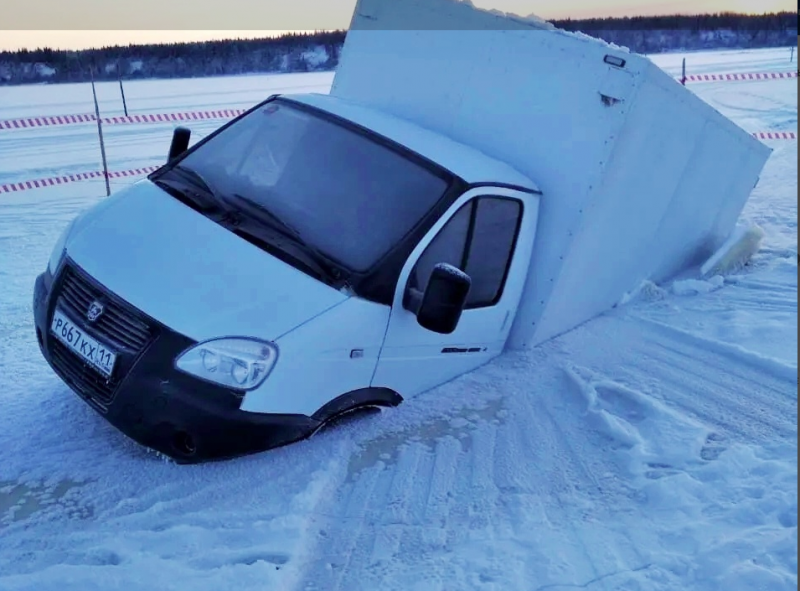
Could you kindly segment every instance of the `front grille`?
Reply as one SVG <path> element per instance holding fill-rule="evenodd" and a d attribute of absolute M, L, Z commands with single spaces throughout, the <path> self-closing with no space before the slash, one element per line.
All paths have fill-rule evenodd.
<path fill-rule="evenodd" d="M 141 352 L 152 337 L 152 331 L 148 323 L 143 320 L 131 309 L 90 282 L 70 266 L 65 266 L 60 288 L 59 307 L 72 316 L 75 321 L 81 321 L 99 339 L 117 350 L 126 349 L 135 353 Z M 104 314 L 93 323 L 86 323 L 87 313 L 92 302 L 97 300 L 104 304 Z"/>
<path fill-rule="evenodd" d="M 79 358 L 60 342 L 51 337 L 50 345 L 51 360 L 56 370 L 74 387 L 85 397 L 97 403 L 104 408 L 113 400 L 116 383 L 108 381 L 94 369 L 82 362 Z"/>
<path fill-rule="evenodd" d="M 105 377 L 65 345 L 52 336 L 47 341 L 53 368 L 86 399 L 104 411 L 113 400 L 118 386 L 138 358 L 156 335 L 156 326 L 140 312 L 100 286 L 69 262 L 65 266 L 55 286 L 55 306 L 67 314 L 95 338 L 117 352 L 117 363 L 111 378 Z M 103 302 L 104 312 L 95 322 L 88 322 L 87 315 L 90 305 L 95 301 Z"/>

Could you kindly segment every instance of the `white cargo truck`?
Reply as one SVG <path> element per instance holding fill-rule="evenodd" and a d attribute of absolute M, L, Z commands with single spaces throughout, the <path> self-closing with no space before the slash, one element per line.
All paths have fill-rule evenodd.
<path fill-rule="evenodd" d="M 336 416 L 366 406 L 390 406 L 482 365 L 507 349 L 534 346 L 608 309 L 643 279 L 663 280 L 703 259 L 728 237 L 770 151 L 641 56 L 537 23 L 495 15 L 452 0 L 365 0 L 358 3 L 331 94 L 274 95 L 189 148 L 187 130 L 176 130 L 168 162 L 146 179 L 115 194 L 78 216 L 64 231 L 34 289 L 35 330 L 44 357 L 57 374 L 94 409 L 131 438 L 180 462 L 196 462 L 253 453 L 307 437 Z"/>

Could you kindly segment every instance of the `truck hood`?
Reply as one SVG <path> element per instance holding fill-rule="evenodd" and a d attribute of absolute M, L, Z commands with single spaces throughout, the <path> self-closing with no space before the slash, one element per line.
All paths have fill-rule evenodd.
<path fill-rule="evenodd" d="M 66 243 L 67 255 L 91 276 L 121 298 L 168 327 L 198 341 L 214 337 L 246 335 L 273 340 L 347 299 L 346 295 L 318 281 L 235 235 L 169 195 L 149 181 L 142 181 L 110 198 L 82 216 Z"/>

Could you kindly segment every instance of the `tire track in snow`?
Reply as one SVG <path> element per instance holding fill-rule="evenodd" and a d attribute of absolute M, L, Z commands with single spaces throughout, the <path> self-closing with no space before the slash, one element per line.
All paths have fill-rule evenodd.
<path fill-rule="evenodd" d="M 525 480 L 532 489 L 504 494 L 500 500 L 506 522 L 514 525 L 514 539 L 527 541 L 520 548 L 520 570 L 527 575 L 510 588 L 524 589 L 552 586 L 582 586 L 585 582 L 603 579 L 610 573 L 639 569 L 645 561 L 638 551 L 634 533 L 616 526 L 614 515 L 621 507 L 636 506 L 634 491 L 624 485 L 626 477 L 616 456 L 617 450 L 613 441 L 586 420 L 586 401 L 575 393 L 575 385 L 568 380 L 558 356 L 541 354 L 540 360 L 527 370 L 537 378 L 531 380 L 529 392 L 513 392 L 507 398 L 509 414 L 515 420 L 508 427 L 516 436 L 508 439 L 519 444 L 509 455 L 519 461 L 529 457 L 533 468 Z M 604 545 L 594 543 L 599 534 L 611 543 Z M 532 536 L 531 530 L 540 530 L 540 534 Z"/>
<path fill-rule="evenodd" d="M 757 297 L 753 296 L 749 297 L 730 295 L 726 294 L 730 311 L 741 311 L 743 310 L 761 312 L 776 312 L 795 313 L 797 304 L 782 298 L 765 296 Z M 778 292 L 778 288 L 774 288 L 773 293 Z M 786 292 L 791 292 L 787 288 Z"/>
<path fill-rule="evenodd" d="M 566 563 L 585 564 L 589 566 L 591 578 L 597 577 L 597 565 L 586 545 L 576 531 L 574 520 L 581 511 L 577 506 L 570 511 L 566 503 L 575 501 L 575 491 L 581 487 L 576 472 L 586 474 L 584 466 L 572 447 L 566 444 L 562 430 L 554 421 L 551 415 L 539 399 L 532 400 L 524 395 L 514 400 L 527 416 L 518 418 L 514 425 L 530 454 L 536 450 L 542 450 L 537 459 L 541 464 L 536 466 L 548 468 L 531 477 L 532 482 L 539 485 L 536 496 L 541 500 L 545 518 L 553 529 L 562 531 L 561 542 L 567 550 L 562 550 L 559 557 Z M 527 517 L 526 512 L 521 510 L 510 518 L 515 518 L 515 523 L 524 524 Z M 528 575 L 532 582 L 548 575 L 541 572 L 533 572 Z M 517 458 L 526 458 L 525 449 L 518 451 Z"/>
<path fill-rule="evenodd" d="M 648 561 L 639 549 L 648 545 L 637 532 L 618 525 L 621 514 L 635 511 L 639 504 L 636 488 L 630 484 L 630 479 L 619 456 L 627 454 L 627 449 L 601 429 L 591 423 L 588 404 L 584 393 L 576 391 L 582 386 L 570 372 L 569 365 L 559 364 L 557 368 L 561 385 L 558 392 L 563 396 L 561 405 L 547 404 L 552 398 L 542 398 L 542 412 L 548 419 L 554 430 L 553 441 L 557 441 L 570 452 L 571 464 L 576 469 L 569 471 L 573 488 L 571 497 L 578 507 L 562 507 L 565 515 L 571 516 L 570 524 L 578 523 L 579 527 L 573 527 L 574 539 L 580 542 L 592 567 L 591 576 L 571 573 L 575 586 L 582 587 L 580 580 L 596 582 L 628 572 L 639 572 Z M 605 539 L 604 545 L 593 545 L 583 540 Z"/>
<path fill-rule="evenodd" d="M 383 461 L 353 476 L 353 482 L 341 487 L 325 513 L 336 514 L 336 506 L 355 508 L 357 513 L 331 519 L 331 528 L 317 548 L 322 562 L 307 564 L 309 572 L 298 590 L 326 589 L 341 591 L 356 588 L 382 589 L 527 589 L 559 580 L 577 584 L 641 567 L 644 561 L 633 538 L 624 529 L 603 525 L 616 507 L 634 504 L 633 492 L 621 484 L 625 477 L 607 439 L 581 419 L 581 402 L 566 389 L 575 389 L 564 377 L 563 369 L 551 360 L 530 374 L 537 376 L 523 388 L 510 388 L 503 400 L 505 407 L 497 413 L 499 420 L 473 414 L 466 427 L 457 421 L 433 430 L 425 422 L 393 436 L 384 435 L 361 445 L 385 449 L 385 439 L 397 443 L 392 453 L 381 454 Z M 612 549 L 585 542 L 586 530 L 602 531 L 616 544 Z M 507 361 L 499 359 L 491 370 L 499 375 L 509 369 Z M 413 433 L 425 433 L 423 441 Z"/>
<path fill-rule="evenodd" d="M 398 436 L 384 436 L 361 444 L 366 448 L 373 446 L 389 449 L 393 442 L 396 446 L 394 453 L 381 454 L 383 460 L 355 475 L 353 483 L 341 488 L 331 506 L 357 507 L 356 516 L 349 513 L 346 518 L 331 520 L 334 525 L 324 544 L 337 548 L 336 556 L 347 555 L 346 560 L 331 560 L 325 547 L 317 548 L 327 562 L 337 562 L 335 569 L 321 568 L 311 563 L 305 583 L 296 588 L 304 590 L 319 589 L 343 591 L 355 588 L 384 589 L 407 589 L 424 579 L 426 589 L 443 588 L 448 569 L 453 577 L 459 573 L 443 564 L 430 564 L 430 557 L 449 553 L 450 549 L 468 541 L 468 536 L 461 538 L 448 536 L 448 532 L 465 532 L 473 516 L 472 508 L 463 503 L 456 516 L 451 516 L 451 498 L 468 499 L 460 494 L 460 490 L 473 488 L 475 480 L 487 482 L 477 473 L 485 467 L 485 462 L 475 462 L 470 450 L 465 451 L 458 439 L 445 432 L 428 445 L 419 441 L 401 443 Z M 412 433 L 404 439 L 416 439 Z M 424 430 L 424 423 L 417 428 Z"/>
<path fill-rule="evenodd" d="M 423 542 L 426 546 L 442 549 L 447 543 L 446 534 L 454 495 L 453 490 L 456 485 L 458 467 L 463 451 L 461 443 L 455 438 L 449 436 L 443 438 L 436 443 L 435 458 L 433 464 L 430 484 L 428 488 L 428 494 L 422 518 L 430 525 L 431 529 L 426 531 L 436 535 L 426 535 Z"/>
<path fill-rule="evenodd" d="M 405 539 L 415 529 L 421 527 L 421 523 L 413 518 L 414 510 L 423 502 L 421 493 L 426 496 L 430 485 L 430 466 L 430 452 L 425 445 L 415 441 L 401 447 L 393 474 L 387 471 L 386 477 L 379 482 L 371 502 L 371 527 L 363 530 L 354 557 L 356 563 L 367 567 L 366 571 L 359 572 L 354 570 L 345 572 L 342 582 L 342 590 L 354 589 L 359 584 L 368 588 L 379 589 L 385 587 L 380 582 L 391 577 L 399 560 L 419 560 L 419 548 L 406 543 Z"/>
<path fill-rule="evenodd" d="M 431 510 L 439 513 L 444 527 L 448 524 L 449 506 L 431 505 L 431 501 L 446 500 L 442 486 L 449 479 L 439 480 L 434 472 L 434 467 L 455 478 L 457 465 L 465 460 L 459 443 L 449 436 L 434 442 L 432 447 L 417 440 L 400 446 L 393 474 L 389 471 L 375 489 L 375 496 L 371 500 L 371 514 L 374 518 L 365 529 L 357 545 L 362 551 L 354 556 L 354 564 L 361 566 L 346 573 L 341 582 L 342 591 L 361 585 L 365 588 L 383 589 L 406 588 L 406 579 L 418 580 L 421 576 L 427 585 L 442 586 L 445 578 L 440 568 L 429 565 L 421 571 L 413 566 L 427 563 L 430 556 L 446 551 L 447 540 L 441 537 L 445 530 L 427 520 L 426 516 Z M 447 439 L 453 440 L 450 446 L 442 446 L 441 442 Z M 447 450 L 446 454 L 440 455 L 441 450 Z"/>
<path fill-rule="evenodd" d="M 737 301 L 750 300 L 757 302 L 771 294 L 796 295 L 797 291 L 797 285 L 786 282 L 773 281 L 761 278 L 739 277 L 733 283 L 731 289 L 726 292 L 727 296 Z M 748 290 L 754 290 L 758 293 L 749 298 L 743 298 L 741 292 L 745 292 Z M 783 299 L 777 300 L 776 298 L 776 302 L 787 304 L 794 303 L 795 310 L 797 302 L 793 302 Z"/>
<path fill-rule="evenodd" d="M 654 344 L 657 349 L 656 362 L 671 363 L 699 381 L 710 385 L 709 394 L 735 407 L 745 415 L 768 426 L 774 425 L 783 437 L 796 434 L 797 394 L 797 368 L 739 347 L 708 339 L 681 329 L 644 319 L 652 334 L 645 336 L 645 340 Z M 758 407 L 770 410 L 775 416 L 763 417 L 758 412 Z M 788 425 L 785 419 L 793 415 L 795 419 Z M 656 338 L 656 333 L 665 338 Z M 723 388 L 713 388 L 714 384 Z M 726 395 L 720 392 L 724 388 Z"/>
<path fill-rule="evenodd" d="M 494 532 L 485 529 L 496 521 L 493 514 L 500 493 L 494 479 L 499 420 L 489 423 L 479 424 L 468 439 L 462 439 L 462 452 L 456 459 L 456 471 L 452 496 L 455 502 L 451 503 L 447 521 L 446 544 L 441 555 L 452 557 L 475 541 L 476 528 L 484 527 L 482 544 L 493 537 Z M 452 571 L 451 576 L 459 575 L 462 569 L 454 568 L 451 559 L 448 568 Z"/>
<path fill-rule="evenodd" d="M 737 345 L 715 340 L 687 330 L 645 318 L 639 320 L 646 324 L 651 331 L 666 337 L 659 342 L 660 346 L 685 357 L 706 356 L 701 360 L 704 365 L 711 363 L 714 370 L 722 375 L 733 371 L 739 379 L 743 379 L 757 385 L 764 385 L 776 394 L 796 400 L 796 393 L 787 392 L 786 386 L 797 385 L 798 376 L 796 367 Z M 746 372 L 737 372 L 738 368 L 746 369 Z"/>
<path fill-rule="evenodd" d="M 652 377 L 670 388 L 663 394 L 666 403 L 705 423 L 747 443 L 766 443 L 776 436 L 786 439 L 796 436 L 796 411 L 788 410 L 792 414 L 774 413 L 769 405 L 762 405 L 763 412 L 759 411 L 759 405 L 742 398 L 731 383 L 724 384 L 709 378 L 685 359 L 675 354 L 669 362 L 656 358 L 650 358 Z M 692 380 L 692 388 L 687 390 L 686 378 Z M 681 371 L 679 376 L 676 368 Z"/>
<path fill-rule="evenodd" d="M 578 335 L 581 349 L 586 353 L 581 363 L 594 371 L 605 372 L 612 378 L 635 389 L 650 391 L 667 406 L 699 420 L 731 437 L 747 442 L 764 443 L 777 436 L 786 439 L 796 438 L 797 401 L 797 384 L 789 378 L 797 371 L 777 361 L 751 356 L 744 350 L 726 350 L 724 344 L 700 340 L 690 333 L 641 318 L 619 314 L 610 314 L 598 319 Z M 616 343 L 624 343 L 623 348 L 610 352 L 603 350 L 603 341 L 612 333 Z M 778 366 L 784 375 L 776 377 L 765 364 Z M 567 334 L 566 342 L 573 339 Z"/>
<path fill-rule="evenodd" d="M 753 376 L 754 372 L 742 371 L 746 365 L 738 355 L 732 358 L 728 358 L 721 355 L 709 355 L 707 351 L 699 349 L 683 351 L 671 344 L 661 342 L 654 345 L 656 351 L 646 353 L 651 362 L 669 366 L 701 381 L 730 390 L 738 400 L 749 406 L 748 401 L 758 401 L 767 406 L 777 404 L 781 410 L 791 410 L 796 399 L 788 387 L 793 381 L 776 380 L 772 375 Z M 719 365 L 720 358 L 727 359 L 728 363 Z M 786 373 L 790 373 L 795 369 L 784 366 Z M 714 389 L 712 394 L 719 395 L 720 388 Z M 676 371 L 669 371 L 670 376 L 675 377 Z M 745 395 L 745 387 L 749 389 Z M 733 399 L 734 404 L 738 401 Z"/>
<path fill-rule="evenodd" d="M 322 555 L 314 562 L 315 568 L 311 569 L 312 576 L 308 577 L 307 582 L 297 588 L 306 591 L 336 591 L 342 588 L 342 581 L 357 549 L 356 545 L 366 520 L 372 493 L 385 467 L 381 462 L 364 470 L 354 482 L 343 486 L 344 494 L 335 495 L 337 500 L 341 500 L 342 514 L 325 521 L 317 533 L 318 545 Z"/>

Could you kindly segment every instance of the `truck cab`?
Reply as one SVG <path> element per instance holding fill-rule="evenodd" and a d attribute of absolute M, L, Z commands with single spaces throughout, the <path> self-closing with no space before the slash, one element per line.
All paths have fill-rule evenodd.
<path fill-rule="evenodd" d="M 118 192 L 78 216 L 63 232 L 33 290 L 36 333 L 43 356 L 63 381 L 101 415 L 132 439 L 177 461 L 190 463 L 257 452 L 306 438 L 333 418 L 364 406 L 391 406 L 486 363 L 504 350 L 528 277 L 538 220 L 541 192 L 534 182 L 509 165 L 419 125 L 353 101 L 325 94 L 274 95 L 190 147 L 173 149 L 167 163 L 144 180 Z"/>

